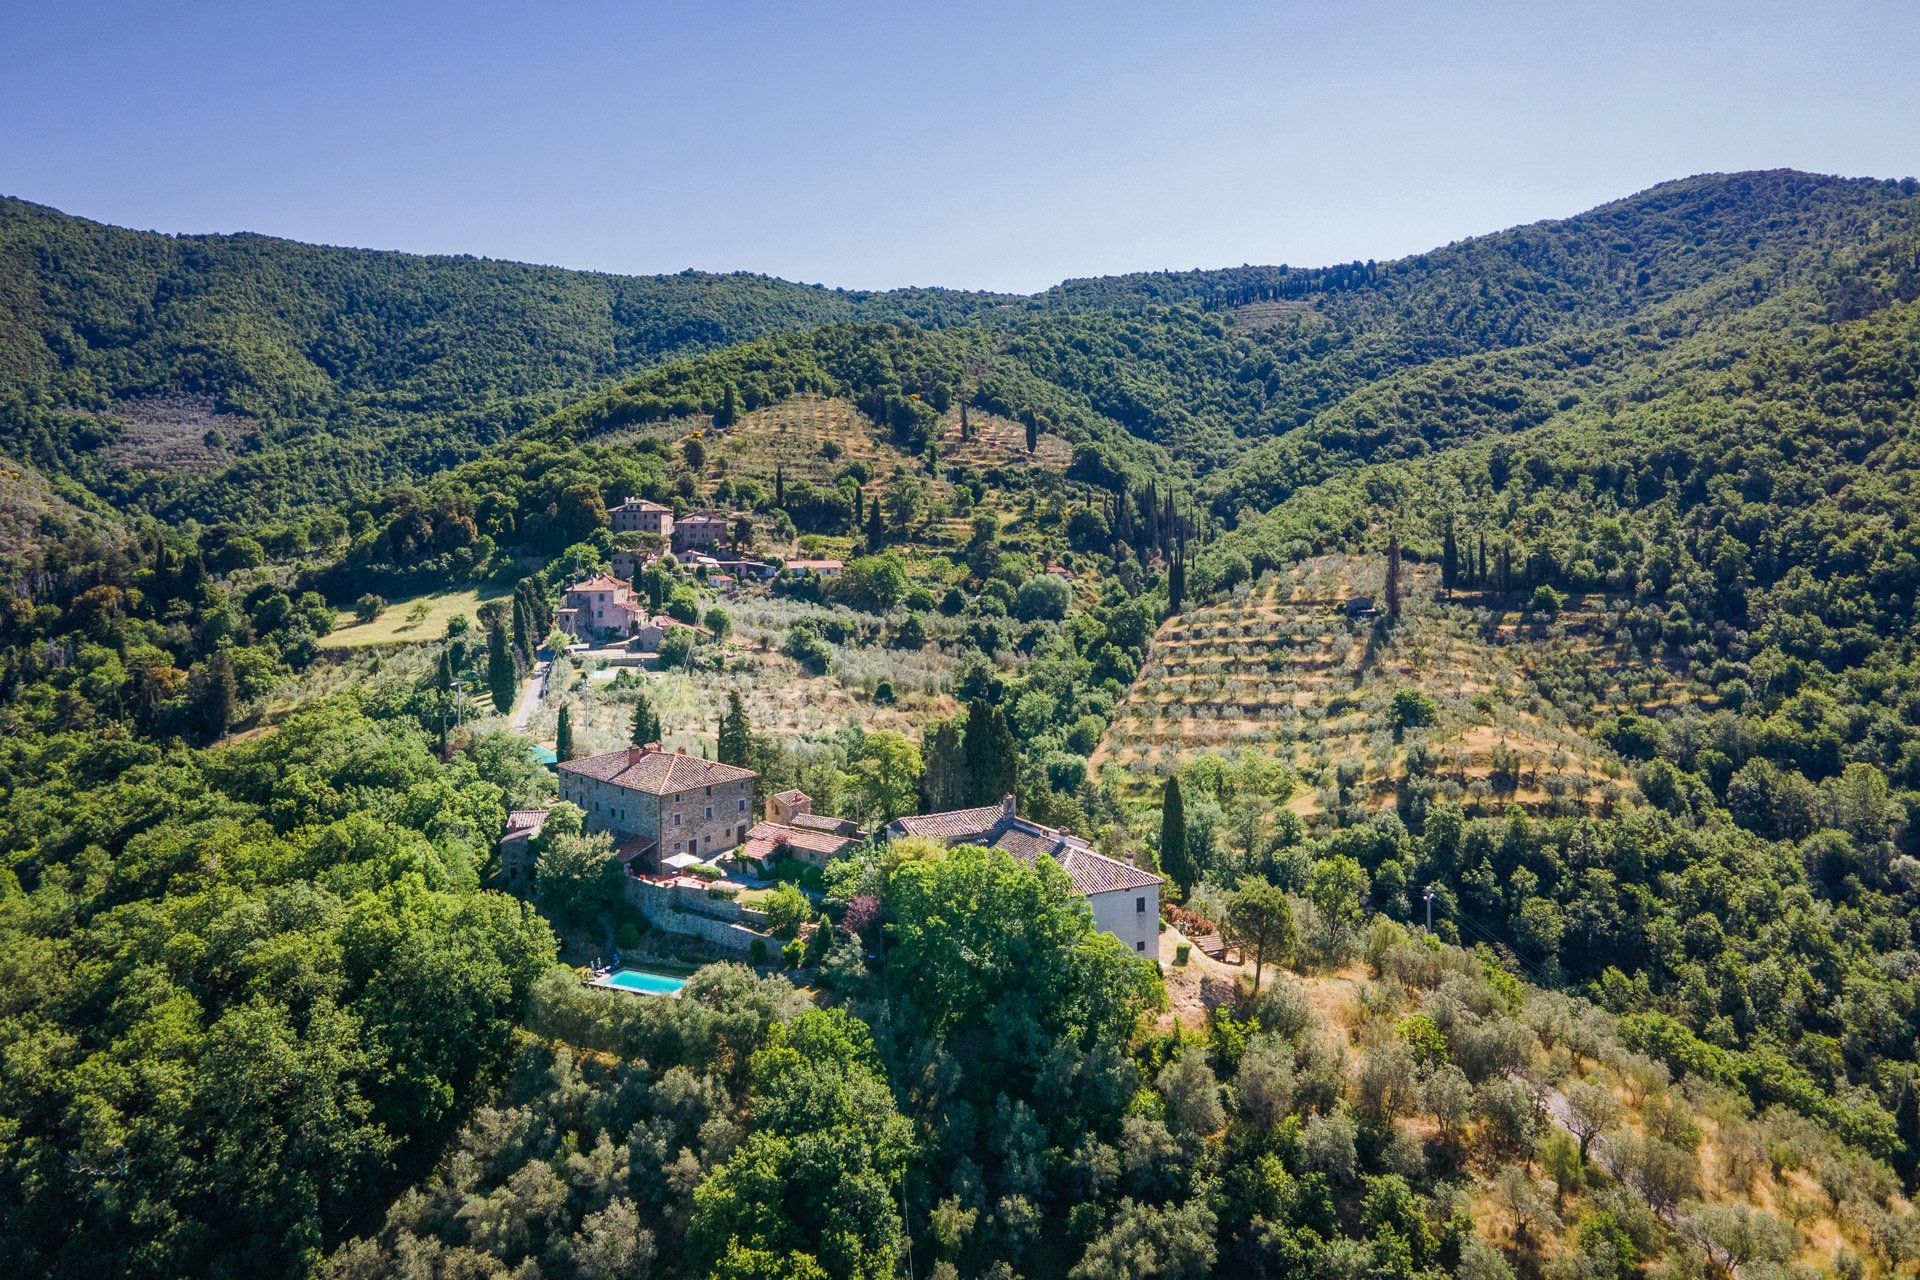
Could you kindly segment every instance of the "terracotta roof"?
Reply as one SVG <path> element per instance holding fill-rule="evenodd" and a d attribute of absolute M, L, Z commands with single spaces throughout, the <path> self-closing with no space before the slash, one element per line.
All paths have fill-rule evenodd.
<path fill-rule="evenodd" d="M 902 816 L 892 826 L 899 829 L 898 834 L 924 836 L 947 841 L 963 840 L 986 835 L 1004 816 L 1004 808 L 998 804 L 926 815 Z"/>
<path fill-rule="evenodd" d="M 513 810 L 509 812 L 506 822 L 506 831 L 510 834 L 520 832 L 538 832 L 543 825 L 550 809 L 533 809 Z"/>
<path fill-rule="evenodd" d="M 1004 851 L 1029 865 L 1042 856 L 1052 857 L 1068 875 L 1073 891 L 1081 896 L 1163 884 L 1162 878 L 1127 862 L 1106 856 L 1074 834 L 1011 815 L 1004 805 L 901 818 L 887 828 L 889 836 L 924 835 L 952 844 L 978 844 Z"/>
<path fill-rule="evenodd" d="M 668 795 L 694 788 L 757 777 L 755 771 L 682 753 L 636 748 L 626 749 L 573 760 L 558 765 L 561 770 L 655 795 Z"/>
<path fill-rule="evenodd" d="M 775 849 L 783 845 L 829 855 L 840 851 L 855 842 L 846 836 L 807 830 L 794 826 L 764 820 L 753 825 L 746 834 L 749 842 L 770 842 Z M 764 857 L 764 854 L 753 854 L 748 856 Z"/>
<path fill-rule="evenodd" d="M 597 573 L 567 588 L 568 592 L 600 591 L 626 589 L 631 585 L 627 582 L 603 573 Z"/>
<path fill-rule="evenodd" d="M 807 798 L 806 792 L 798 789 L 789 789 L 774 794 L 771 798 L 776 801 L 789 802 Z"/>
<path fill-rule="evenodd" d="M 1092 850 L 1070 847 L 1056 857 L 1068 874 L 1075 892 L 1084 895 L 1157 886 L 1163 882 L 1161 877 L 1118 859 L 1111 858 Z"/>
<path fill-rule="evenodd" d="M 828 559 L 798 559 L 785 562 L 785 567 L 789 570 L 812 571 L 840 570 L 844 568 L 843 561 Z"/>
<path fill-rule="evenodd" d="M 858 838 L 859 831 L 856 823 L 849 819 L 808 813 L 795 814 L 789 825 L 800 828 Z"/>
<path fill-rule="evenodd" d="M 668 513 L 673 509 L 669 506 L 638 497 L 629 497 L 625 501 L 609 509 L 614 511 L 621 510 L 631 510 Z"/>

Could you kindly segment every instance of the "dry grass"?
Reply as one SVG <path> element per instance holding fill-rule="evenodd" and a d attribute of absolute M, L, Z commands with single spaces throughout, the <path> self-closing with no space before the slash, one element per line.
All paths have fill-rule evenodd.
<path fill-rule="evenodd" d="M 322 649 L 351 649 L 412 644 L 437 641 L 445 636 L 447 624 L 455 615 L 472 618 L 481 604 L 510 596 L 510 589 L 489 583 L 475 587 L 414 597 L 389 603 L 371 622 L 361 623 L 350 610 L 341 612 L 332 631 L 318 643 Z"/>

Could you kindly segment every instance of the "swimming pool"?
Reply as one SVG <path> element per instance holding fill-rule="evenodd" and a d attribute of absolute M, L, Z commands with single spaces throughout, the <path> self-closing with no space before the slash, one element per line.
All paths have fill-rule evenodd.
<path fill-rule="evenodd" d="M 686 983 L 687 978 L 624 967 L 596 979 L 592 985 L 618 990 L 645 994 L 677 996 Z"/>

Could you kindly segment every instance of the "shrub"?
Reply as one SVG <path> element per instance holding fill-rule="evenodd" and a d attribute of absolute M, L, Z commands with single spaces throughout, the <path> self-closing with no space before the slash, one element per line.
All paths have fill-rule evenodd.
<path fill-rule="evenodd" d="M 368 623 L 374 620 L 386 606 L 387 602 L 382 596 L 369 592 L 360 596 L 355 602 L 354 611 L 357 620 L 362 623 Z"/>
<path fill-rule="evenodd" d="M 1191 944 L 1183 942 L 1176 945 L 1174 963 L 1178 966 L 1184 966 L 1188 964 L 1191 951 Z"/>

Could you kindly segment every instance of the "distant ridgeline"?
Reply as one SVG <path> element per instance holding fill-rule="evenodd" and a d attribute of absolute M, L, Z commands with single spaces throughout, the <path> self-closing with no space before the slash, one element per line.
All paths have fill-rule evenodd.
<path fill-rule="evenodd" d="M 1313 426 L 1300 447 L 1345 459 L 1409 413 L 1441 435 L 1509 429 L 1538 419 L 1536 397 L 1506 391 L 1465 407 L 1403 375 L 1502 352 L 1537 366 L 1542 344 L 1566 343 L 1563 396 L 1626 377 L 1698 330 L 1772 325 L 1775 307 L 1846 314 L 1874 305 L 1845 264 L 1870 259 L 1914 220 L 1911 185 L 1774 172 L 1685 179 L 1569 219 L 1476 238 L 1406 260 L 1318 269 L 1252 267 L 1068 282 L 1031 299 L 942 290 L 849 293 L 742 274 L 627 278 L 514 263 L 315 247 L 253 235 L 173 237 L 107 227 L 13 199 L 0 202 L 0 447 L 49 474 L 178 518 L 292 513 L 443 470 L 617 377 L 680 356 L 825 324 L 857 324 L 836 345 L 895 362 L 900 342 L 884 326 L 982 329 L 886 372 L 904 389 L 931 371 L 938 385 L 977 387 L 986 404 L 1065 397 L 1055 417 L 1083 416 L 1162 444 L 1199 473 L 1225 469 L 1217 502 L 1224 513 L 1264 497 L 1259 479 L 1285 463 L 1244 445 Z M 1375 411 L 1351 400 L 1380 383 L 1390 403 Z M 639 401 L 615 397 L 600 411 L 633 414 Z M 843 361 L 833 380 L 879 385 L 889 377 L 849 377 Z M 1508 379 L 1533 375 L 1497 358 Z M 990 371 L 969 366 L 991 350 Z"/>

